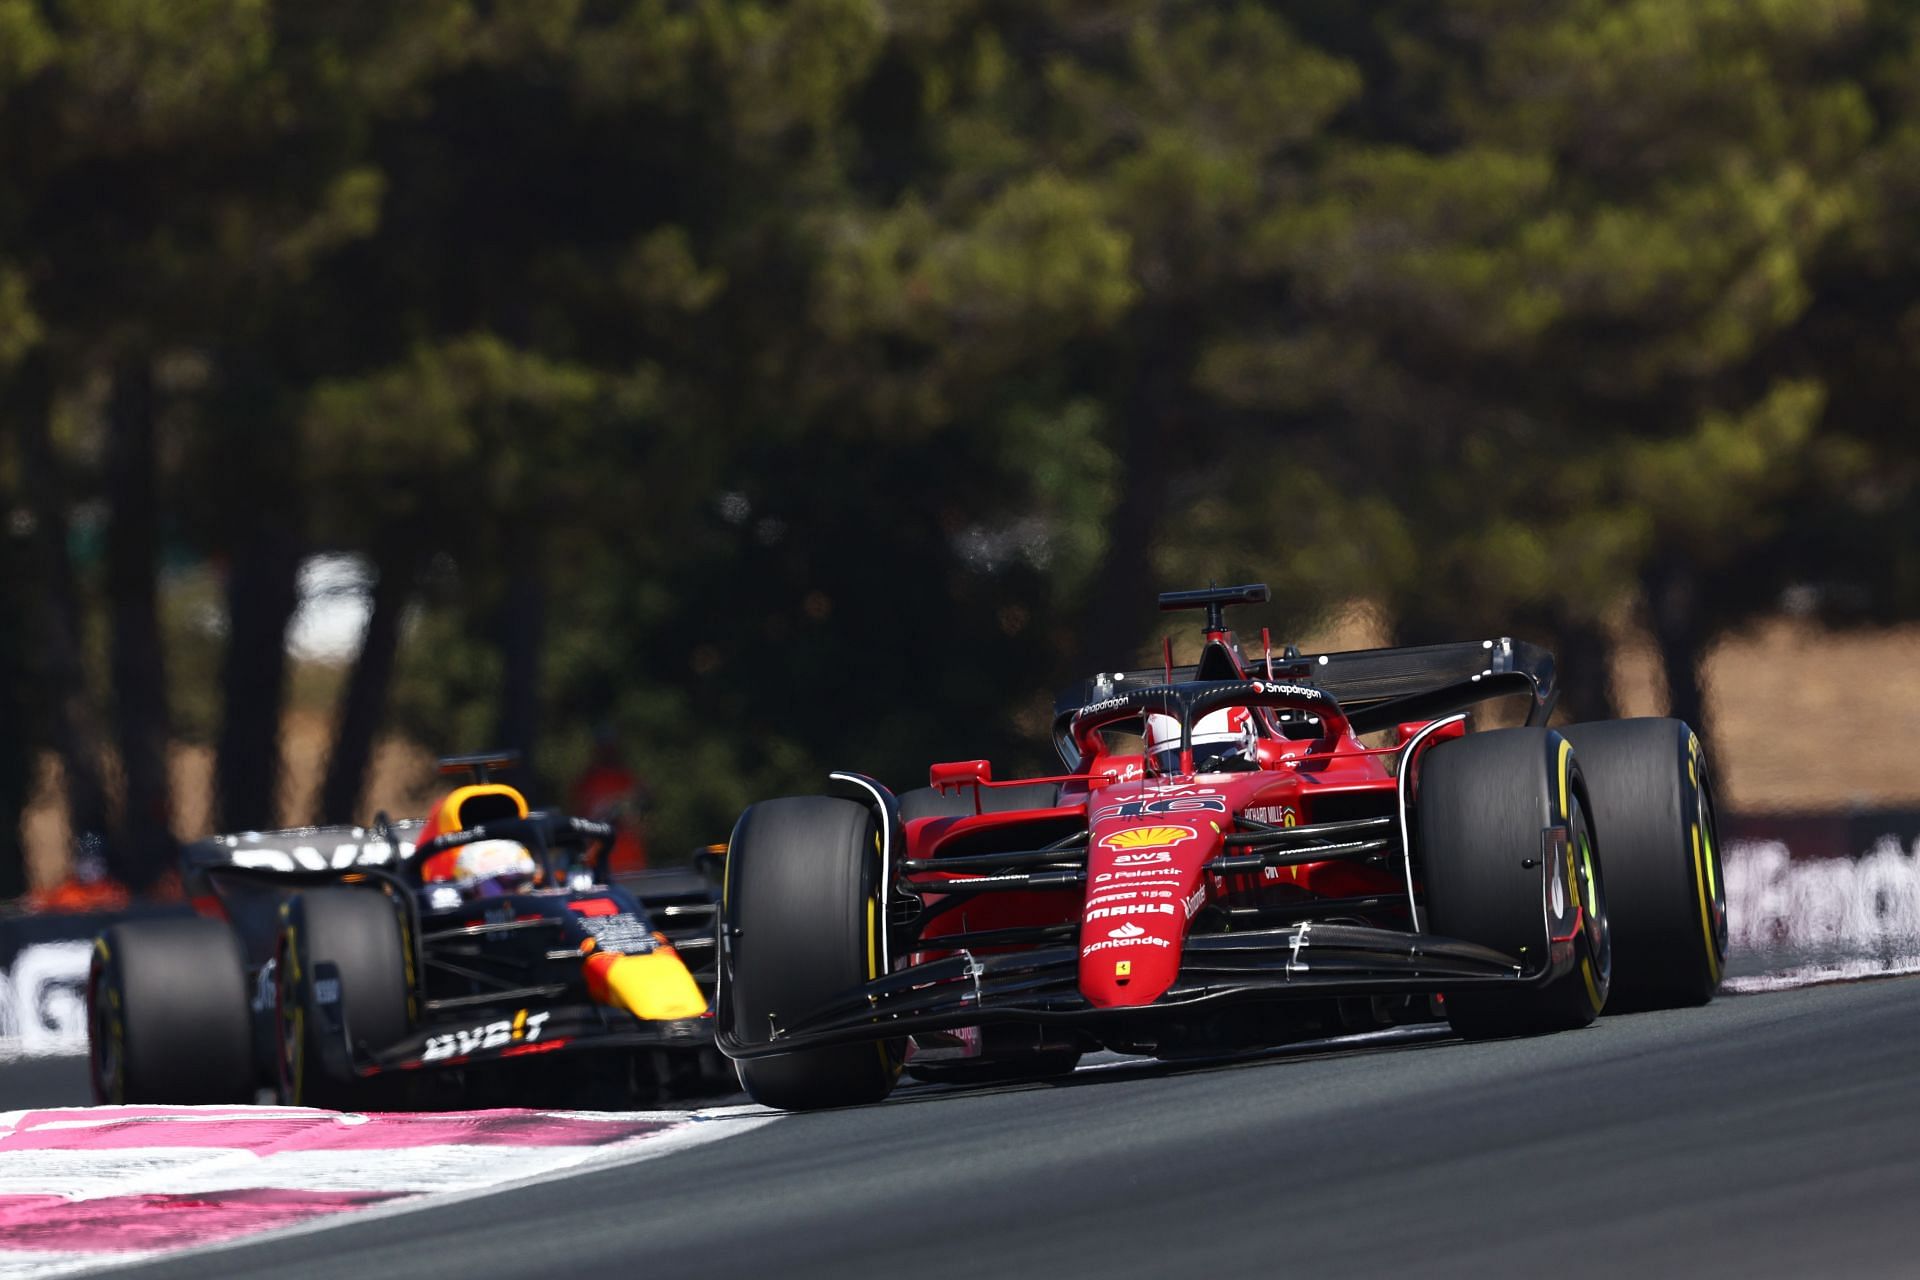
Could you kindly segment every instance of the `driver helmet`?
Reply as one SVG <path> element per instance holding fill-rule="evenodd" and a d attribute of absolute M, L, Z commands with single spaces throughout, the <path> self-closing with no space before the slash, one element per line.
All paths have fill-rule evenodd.
<path fill-rule="evenodd" d="M 1195 774 L 1251 770 L 1257 767 L 1257 731 L 1254 716 L 1247 707 L 1234 706 L 1207 713 L 1194 723 L 1192 735 Z M 1179 773 L 1180 725 L 1178 718 L 1151 712 L 1145 716 L 1145 750 L 1152 768 L 1163 775 Z"/>
<path fill-rule="evenodd" d="M 516 841 L 496 839 L 476 841 L 458 848 L 452 878 L 464 887 L 475 887 L 482 896 L 493 896 L 516 891 L 529 885 L 537 876 L 538 866 L 530 850 Z"/>

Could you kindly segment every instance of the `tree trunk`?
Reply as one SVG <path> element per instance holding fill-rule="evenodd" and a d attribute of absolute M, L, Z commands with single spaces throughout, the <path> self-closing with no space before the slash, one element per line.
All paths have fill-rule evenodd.
<path fill-rule="evenodd" d="M 25 557 L 33 586 L 29 612 L 39 658 L 32 671 L 46 712 L 48 736 L 62 765 L 69 824 L 75 847 L 104 856 L 108 841 L 108 811 L 102 775 L 103 735 L 83 664 L 82 617 L 78 586 L 69 552 L 68 494 L 50 439 L 53 376 L 43 351 L 36 351 L 25 360 L 16 378 L 21 486 L 34 522 Z"/>
<path fill-rule="evenodd" d="M 1556 663 L 1556 679 L 1560 692 L 1558 708 L 1569 720 L 1582 721 L 1610 718 L 1618 714 L 1613 693 L 1611 674 L 1611 644 L 1605 629 L 1593 620 L 1560 614 L 1554 619 L 1552 630 Z"/>
<path fill-rule="evenodd" d="M 503 682 L 494 742 L 485 746 L 512 750 L 520 753 L 519 773 L 529 787 L 535 778 L 535 754 L 539 729 L 540 683 L 545 635 L 545 584 L 537 559 L 538 549 L 528 544 L 517 551 L 497 627 L 503 662 Z"/>
<path fill-rule="evenodd" d="M 1689 724 L 1705 743 L 1711 730 L 1706 722 L 1701 670 L 1706 640 L 1702 619 L 1700 588 L 1695 567 L 1679 554 L 1668 554 L 1654 561 L 1643 574 L 1643 588 L 1649 624 L 1668 686 L 1668 714 Z"/>
<path fill-rule="evenodd" d="M 218 779 L 221 825 L 226 830 L 264 829 L 274 824 L 281 771 L 281 715 L 286 669 L 286 630 L 298 602 L 297 577 L 301 557 L 297 537 L 265 510 L 255 538 L 238 540 L 231 554 L 227 586 L 229 633 L 222 674 L 223 712 L 218 751 Z"/>
<path fill-rule="evenodd" d="M 1183 386 L 1185 342 L 1179 339 L 1180 323 L 1167 317 L 1149 327 L 1140 348 L 1146 353 L 1123 405 L 1121 429 L 1121 488 L 1110 524 L 1107 551 L 1094 578 L 1073 669 L 1131 664 L 1150 634 L 1156 576 L 1152 559 L 1168 492 L 1169 442 Z"/>
<path fill-rule="evenodd" d="M 106 552 L 106 577 L 111 619 L 111 664 L 115 698 L 116 738 L 126 782 L 120 836 L 112 853 L 115 873 L 135 890 L 148 888 L 173 866 L 175 847 L 170 828 L 170 796 L 167 766 L 169 718 L 157 600 L 156 570 L 159 538 L 155 394 L 151 358 L 138 349 L 117 363 L 108 414 L 107 487 L 110 515 Z"/>
<path fill-rule="evenodd" d="M 33 762 L 39 747 L 35 710 L 28 702 L 37 683 L 28 674 L 33 645 L 24 633 L 24 620 L 31 618 L 32 588 L 28 586 L 20 541 L 0 534 L 0 674 L 0 739 L 0 902 L 18 898 L 29 889 L 19 817 L 29 801 L 33 778 Z M 14 509 L 20 497 L 10 490 L 2 495 L 5 509 Z"/>
<path fill-rule="evenodd" d="M 365 635 L 344 693 L 321 797 L 321 820 L 334 824 L 360 820 L 359 808 L 375 736 L 384 718 L 399 644 L 402 623 L 414 582 L 415 563 L 408 539 L 396 539 L 396 545 L 376 555 L 376 577 Z"/>

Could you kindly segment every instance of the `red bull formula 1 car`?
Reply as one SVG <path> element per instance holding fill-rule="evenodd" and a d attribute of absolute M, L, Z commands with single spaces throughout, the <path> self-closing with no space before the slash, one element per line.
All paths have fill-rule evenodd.
<path fill-rule="evenodd" d="M 1220 1053 L 1441 1016 L 1468 1038 L 1581 1028 L 1603 1011 L 1703 1004 L 1718 986 L 1728 942 L 1710 779 L 1697 737 L 1680 721 L 1650 718 L 1546 728 L 1555 699 L 1552 655 L 1511 639 L 1346 653 L 1248 655 L 1224 626 L 1224 607 L 1268 599 L 1264 585 L 1164 594 L 1162 608 L 1207 610 L 1198 663 L 1101 674 L 1061 698 L 1054 733 L 1065 774 L 998 783 L 984 760 L 933 765 L 928 788 L 898 795 L 860 774 L 834 774 L 840 794 L 763 801 L 741 815 L 729 848 L 722 914 L 717 1041 L 756 1100 L 789 1109 L 844 1105 L 884 1098 L 904 1068 L 927 1079 L 1033 1078 L 1067 1071 L 1090 1049 L 1168 1057 Z M 1474 732 L 1474 708 L 1496 698 L 1525 706 L 1525 726 Z"/>
<path fill-rule="evenodd" d="M 488 776 L 512 757 L 491 754 L 444 760 L 443 771 L 472 774 L 422 820 L 223 836 L 190 845 L 184 861 L 201 915 L 116 924 L 97 939 L 88 990 L 93 1084 L 99 1101 L 130 1103 L 249 1103 L 264 1086 L 286 1103 L 355 1109 L 553 1100 L 564 1105 L 630 1105 L 670 1094 L 731 1091 L 732 1083 L 713 1047 L 710 993 L 714 895 L 698 874 L 652 873 L 610 884 L 605 861 L 616 834 L 609 825 L 530 809 L 523 793 Z"/>

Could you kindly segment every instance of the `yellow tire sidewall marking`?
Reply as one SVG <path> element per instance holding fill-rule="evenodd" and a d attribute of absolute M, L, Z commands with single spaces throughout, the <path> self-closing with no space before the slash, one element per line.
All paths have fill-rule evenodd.
<path fill-rule="evenodd" d="M 1712 835 L 1705 827 L 1707 818 L 1702 763 L 1703 750 L 1697 736 L 1689 733 L 1687 747 L 1688 780 L 1694 791 L 1695 809 L 1694 820 L 1689 829 L 1705 950 L 1712 979 L 1717 985 L 1723 973 L 1711 917 L 1710 900 L 1718 895 L 1717 878 L 1712 867 L 1713 853 Z"/>
<path fill-rule="evenodd" d="M 1569 790 L 1569 769 L 1572 750 L 1570 742 L 1563 738 L 1559 740 L 1558 760 L 1557 764 L 1559 815 L 1563 820 L 1570 817 Z"/>
<path fill-rule="evenodd" d="M 1712 980 L 1717 984 L 1721 976 L 1721 969 L 1710 916 L 1702 854 L 1701 828 L 1697 821 L 1690 825 L 1691 842 L 1701 923 L 1706 955 Z"/>
<path fill-rule="evenodd" d="M 1583 956 L 1580 962 L 1580 972 L 1592 1010 L 1597 1014 L 1602 1010 L 1603 1002 L 1594 977 L 1589 957 Z"/>

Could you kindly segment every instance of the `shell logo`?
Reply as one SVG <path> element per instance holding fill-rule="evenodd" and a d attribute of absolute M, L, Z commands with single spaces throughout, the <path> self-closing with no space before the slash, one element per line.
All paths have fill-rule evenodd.
<path fill-rule="evenodd" d="M 1167 825 L 1136 828 L 1119 832 L 1104 838 L 1100 841 L 1100 847 L 1110 849 L 1139 849 L 1151 847 L 1161 848 L 1176 845 L 1198 837 L 1196 828 L 1184 825 L 1178 826 Z"/>

